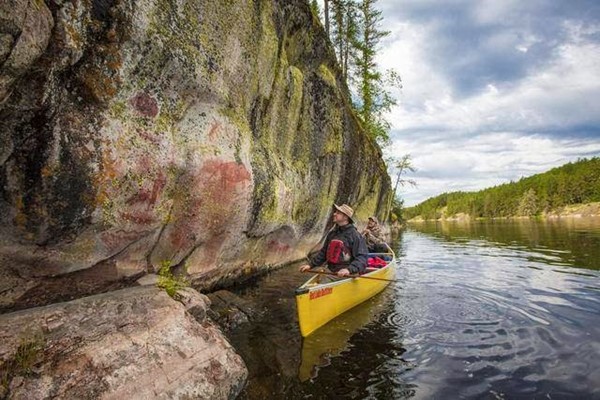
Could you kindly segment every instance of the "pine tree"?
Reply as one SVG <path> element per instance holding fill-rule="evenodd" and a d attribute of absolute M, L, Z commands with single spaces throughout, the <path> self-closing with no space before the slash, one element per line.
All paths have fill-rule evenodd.
<path fill-rule="evenodd" d="M 390 210 L 398 215 L 401 215 L 401 209 L 404 202 L 397 196 L 397 190 L 399 186 L 403 186 L 409 184 L 413 186 L 417 185 L 413 179 L 406 179 L 402 177 L 408 172 L 414 172 L 417 170 L 413 167 L 410 154 L 406 154 L 399 158 L 391 157 L 385 160 L 391 175 L 395 174 L 396 178 L 389 206 Z"/>
<path fill-rule="evenodd" d="M 404 179 L 402 176 L 408 172 L 414 172 L 417 170 L 412 166 L 411 155 L 409 154 L 405 154 L 399 159 L 391 159 L 389 163 L 392 167 L 396 175 L 396 179 L 393 191 L 393 197 L 396 198 L 398 186 L 403 186 L 407 184 L 414 186 L 416 186 L 416 182 L 411 179 Z"/>
<path fill-rule="evenodd" d="M 342 60 L 342 68 L 344 79 L 348 82 L 350 74 L 349 75 L 350 61 L 354 56 L 356 52 L 356 45 L 358 38 L 358 24 L 357 20 L 358 16 L 358 10 L 355 1 L 348 1 L 346 9 L 346 21 L 344 33 L 345 40 L 344 40 Z"/>
<path fill-rule="evenodd" d="M 385 113 L 390 111 L 396 102 L 387 88 L 391 85 L 400 86 L 400 78 L 397 73 L 391 72 L 384 76 L 378 69 L 375 59 L 377 48 L 381 40 L 391 32 L 379 29 L 382 19 L 381 11 L 375 8 L 376 0 L 362 0 L 359 6 L 359 27 L 360 31 L 355 60 L 356 68 L 356 78 L 358 82 L 358 93 L 360 103 L 357 107 L 358 114 L 370 136 L 383 145 L 388 144 L 390 124 L 384 117 Z"/>
<path fill-rule="evenodd" d="M 310 6 L 311 4 L 311 9 L 315 16 L 319 17 L 320 11 L 319 6 L 317 0 L 312 0 Z"/>
<path fill-rule="evenodd" d="M 523 216 L 532 216 L 537 214 L 538 210 L 538 201 L 535 189 L 531 188 L 524 193 L 520 200 L 517 211 L 518 215 Z"/>
<path fill-rule="evenodd" d="M 343 43 L 344 39 L 343 35 L 346 16 L 345 3 L 347 2 L 344 0 L 331 0 L 332 6 L 333 20 L 332 29 L 330 38 L 336 52 L 338 59 L 339 64 L 342 64 Z"/>
<path fill-rule="evenodd" d="M 348 77 L 349 59 L 354 50 L 357 40 L 358 29 L 356 20 L 357 16 L 357 7 L 355 2 L 351 0 L 331 0 L 332 14 L 333 14 L 331 34 L 331 41 L 334 47 L 342 73 L 344 80 L 348 82 Z"/>

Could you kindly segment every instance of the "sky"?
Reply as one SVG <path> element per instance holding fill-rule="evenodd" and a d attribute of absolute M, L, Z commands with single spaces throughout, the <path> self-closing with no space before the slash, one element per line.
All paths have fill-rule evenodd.
<path fill-rule="evenodd" d="M 376 4 L 383 14 L 382 28 L 391 32 L 382 42 L 377 60 L 381 70 L 394 69 L 402 76 L 403 89 L 393 91 L 399 102 L 390 114 L 392 145 L 384 151 L 389 156 L 411 155 L 416 172 L 405 176 L 417 182 L 417 187 L 403 186 L 399 192 L 407 207 L 444 192 L 479 190 L 543 172 L 579 158 L 600 156 L 600 0 L 379 0 Z"/>

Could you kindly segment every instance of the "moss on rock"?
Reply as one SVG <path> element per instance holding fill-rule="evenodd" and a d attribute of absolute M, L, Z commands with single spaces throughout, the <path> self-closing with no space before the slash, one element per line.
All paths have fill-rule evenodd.
<path fill-rule="evenodd" d="M 7 144 L 0 176 L 4 230 L 0 230 L 0 237 L 13 244 L 32 276 L 59 275 L 111 263 L 116 265 L 147 262 L 145 268 L 152 271 L 164 259 L 173 260 L 174 268 L 188 264 L 197 281 L 219 279 L 252 257 L 288 261 L 298 256 L 300 250 L 291 250 L 306 237 L 321 236 L 333 202 L 353 204 L 360 219 L 372 214 L 386 216 L 391 184 L 377 146 L 365 135 L 351 109 L 350 95 L 336 66 L 335 55 L 324 32 L 305 0 L 253 1 L 153 0 L 141 2 L 63 2 L 51 8 L 56 25 L 46 51 L 22 73 L 10 96 L 0 107 L 5 122 L 0 129 L 0 143 Z M 33 258 L 13 233 L 26 231 L 19 239 L 28 245 L 43 245 Z M 286 241 L 278 244 L 276 256 L 266 244 L 273 238 Z"/>

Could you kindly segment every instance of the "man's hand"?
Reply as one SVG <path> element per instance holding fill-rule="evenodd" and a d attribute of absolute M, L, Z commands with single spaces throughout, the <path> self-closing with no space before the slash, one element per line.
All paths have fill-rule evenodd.
<path fill-rule="evenodd" d="M 337 275 L 340 277 L 342 277 L 350 275 L 350 271 L 346 268 L 343 268 L 337 272 Z"/>
<path fill-rule="evenodd" d="M 305 265 L 300 266 L 299 271 L 301 272 L 305 272 L 310 270 L 311 268 L 311 266 L 307 264 L 303 264 Z"/>

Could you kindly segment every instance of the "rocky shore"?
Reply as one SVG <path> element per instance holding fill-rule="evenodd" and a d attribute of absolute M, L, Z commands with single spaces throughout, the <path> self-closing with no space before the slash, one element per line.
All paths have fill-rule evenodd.
<path fill-rule="evenodd" d="M 0 2 L 0 383 L 0 398 L 21 399 L 68 398 L 235 398 L 247 376 L 244 364 L 206 313 L 207 298 L 188 289 L 172 298 L 155 286 L 158 271 L 185 276 L 190 285 L 206 293 L 304 257 L 327 229 L 326 222 L 333 202 L 353 204 L 358 220 L 386 216 L 392 189 L 379 146 L 365 134 L 352 110 L 350 95 L 325 32 L 306 0 L 217 2 L 206 0 L 88 1 L 14 0 Z"/>
<path fill-rule="evenodd" d="M 594 202 L 595 203 L 577 204 L 569 205 L 550 211 L 542 213 L 536 216 L 517 216 L 497 218 L 490 218 L 493 219 L 500 219 L 504 220 L 509 219 L 522 219 L 539 218 L 553 220 L 551 219 L 572 218 L 593 218 L 600 217 L 600 203 Z M 407 221 L 410 223 L 415 223 L 429 221 L 458 221 L 467 222 L 474 219 L 469 214 L 461 213 L 447 216 L 442 210 L 443 217 L 436 219 L 423 219 L 420 215 Z M 477 218 L 477 220 L 485 220 L 488 218 Z"/>
<path fill-rule="evenodd" d="M 0 398 L 21 399 L 75 398 L 122 399 L 159 399 L 186 398 L 234 399 L 243 387 L 247 376 L 245 364 L 207 314 L 210 303 L 207 297 L 189 288 L 180 290 L 173 299 L 154 285 L 120 290 L 67 302 L 0 315 Z"/>

